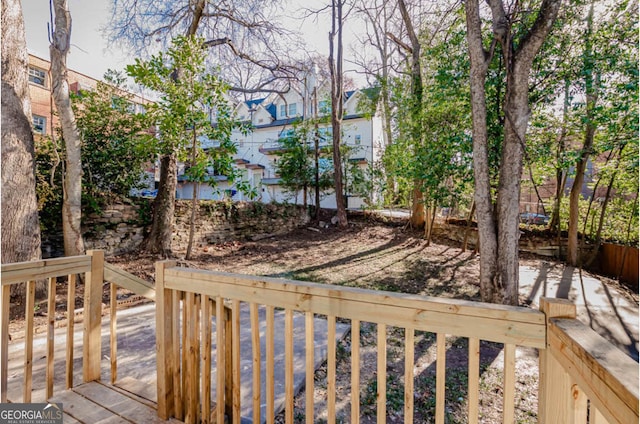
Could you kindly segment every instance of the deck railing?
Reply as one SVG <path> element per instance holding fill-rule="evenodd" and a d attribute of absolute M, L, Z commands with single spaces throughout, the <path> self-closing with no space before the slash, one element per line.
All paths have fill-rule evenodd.
<path fill-rule="evenodd" d="M 88 255 L 50 259 L 39 261 L 9 264 L 3 264 L 1 269 L 2 295 L 0 302 L 2 306 L 2 319 L 0 323 L 0 401 L 7 402 L 8 380 L 9 317 L 11 285 L 25 283 L 24 340 L 24 369 L 22 402 L 32 402 L 33 360 L 34 339 L 35 293 L 36 281 L 47 280 L 47 335 L 45 361 L 45 401 L 54 395 L 55 327 L 62 325 L 66 326 L 65 367 L 65 379 L 64 386 L 67 390 L 73 387 L 74 367 L 74 342 L 75 322 L 81 320 L 83 326 L 82 363 L 83 382 L 99 380 L 101 376 L 100 364 L 102 343 L 101 334 L 102 315 L 103 285 L 105 281 L 110 283 L 109 309 L 110 321 L 110 349 L 111 383 L 117 380 L 117 309 L 118 305 L 117 290 L 121 286 L 136 295 L 155 301 L 155 289 L 153 285 L 110 264 L 104 262 L 104 251 L 89 251 Z M 56 318 L 56 302 L 57 288 L 63 288 L 66 284 L 66 308 L 64 319 Z M 75 309 L 76 289 L 79 281 L 83 281 L 83 306 L 79 309 Z"/>
<path fill-rule="evenodd" d="M 231 305 L 231 335 L 236 344 L 231 357 L 233 373 L 230 381 L 217 373 L 217 405 L 228 401 L 230 383 L 232 401 L 231 422 L 240 422 L 240 357 L 239 340 L 241 303 L 249 302 L 253 362 L 253 422 L 274 423 L 274 309 L 283 308 L 285 316 L 285 422 L 294 422 L 293 351 L 293 311 L 303 312 L 306 317 L 306 350 L 305 421 L 314 423 L 314 363 L 313 359 L 314 315 L 326 315 L 328 323 L 327 340 L 335 340 L 336 318 L 347 319 L 351 325 L 351 422 L 360 422 L 360 323 L 365 322 L 377 323 L 377 423 L 386 423 L 387 349 L 386 326 L 402 327 L 405 334 L 404 423 L 413 423 L 414 405 L 414 335 L 417 330 L 437 333 L 435 423 L 445 423 L 445 343 L 448 336 L 466 337 L 469 341 L 468 400 L 468 423 L 479 422 L 479 386 L 480 340 L 504 343 L 503 396 L 502 422 L 514 423 L 516 346 L 537 348 L 540 354 L 539 407 L 539 423 L 629 423 L 638 421 L 638 365 L 575 318 L 575 306 L 563 300 L 541 299 L 541 311 L 522 308 L 316 284 L 312 283 L 172 267 L 172 263 L 158 263 L 156 270 L 158 301 L 158 317 L 164 317 L 161 331 L 174 337 L 158 337 L 158 361 L 163 360 L 165 377 L 158 371 L 159 415 L 166 417 L 174 415 L 175 374 L 181 375 L 191 391 L 192 412 L 184 416 L 186 422 L 209 422 L 208 409 L 204 408 L 210 387 L 206 368 L 202 373 L 194 372 L 200 359 L 192 354 L 192 343 L 181 354 L 176 348 L 176 293 L 184 293 L 193 303 L 198 296 L 204 306 L 211 298 L 219 310 L 225 302 Z M 260 333 L 258 319 L 258 305 L 266 305 L 266 417 L 260 415 Z M 327 360 L 327 414 L 329 423 L 336 421 L 336 344 L 329 342 Z M 203 352 L 210 352 L 205 345 L 211 341 L 210 329 L 198 326 L 209 321 L 197 319 L 198 309 L 191 309 L 186 330 L 195 343 L 204 343 Z M 225 412 L 220 408 L 215 410 L 212 421 L 223 422 Z M 225 327 L 225 315 L 217 314 L 217 328 Z M 216 332 L 218 346 L 224 345 L 225 332 Z M 216 364 L 225 364 L 225 356 L 218 356 Z M 185 362 L 194 361 L 184 372 Z"/>
<path fill-rule="evenodd" d="M 54 385 L 54 356 L 56 316 L 56 290 L 59 277 L 67 276 L 66 335 L 66 355 L 65 388 L 71 388 L 73 384 L 75 295 L 77 275 L 83 275 L 85 281 L 83 313 L 83 381 L 100 380 L 101 334 L 101 314 L 103 259 L 103 251 L 93 251 L 85 256 L 78 256 L 2 265 L 0 301 L 2 313 L 0 323 L 0 402 L 7 402 L 8 388 L 8 361 L 10 294 L 12 285 L 26 283 L 25 298 L 24 369 L 22 402 L 31 402 L 32 394 L 34 323 L 36 281 L 47 279 L 47 325 L 45 383 L 45 398 L 49 399 L 53 395 Z"/>
<path fill-rule="evenodd" d="M 156 263 L 156 287 L 103 262 L 103 252 L 94 251 L 84 256 L 2 265 L 0 301 L 0 401 L 7 402 L 10 285 L 26 282 L 23 402 L 30 402 L 32 386 L 35 281 L 48 279 L 46 368 L 46 398 L 53 394 L 54 343 L 56 288 L 58 277 L 67 276 L 66 388 L 73 386 L 73 335 L 74 327 L 76 274 L 84 275 L 83 336 L 83 381 L 100 380 L 102 290 L 104 281 L 111 281 L 111 380 L 117 379 L 116 288 L 123 287 L 156 302 L 158 412 L 161 418 L 175 417 L 191 422 L 223 422 L 225 415 L 232 422 L 240 422 L 242 405 L 240 393 L 240 305 L 248 304 L 251 334 L 252 382 L 251 408 L 253 421 L 275 422 L 274 316 L 276 309 L 284 311 L 284 368 L 285 422 L 294 422 L 294 343 L 305 343 L 305 422 L 314 422 L 314 317 L 327 316 L 327 422 L 336 422 L 336 319 L 351 325 L 351 423 L 360 421 L 360 366 L 364 365 L 359 343 L 361 323 L 375 323 L 377 328 L 376 365 L 376 401 L 377 423 L 387 420 L 387 326 L 404 329 L 404 422 L 412 423 L 414 411 L 414 351 L 416 331 L 436 333 L 435 423 L 445 423 L 446 339 L 451 336 L 468 338 L 468 422 L 479 422 L 480 360 L 480 341 L 485 340 L 504 344 L 502 379 L 502 422 L 514 422 L 516 346 L 538 348 L 540 360 L 539 371 L 538 421 L 544 423 L 638 423 L 638 364 L 576 319 L 575 305 L 563 300 L 541 299 L 541 311 L 480 303 L 324 285 L 305 282 L 180 268 L 173 262 Z M 293 340 L 294 311 L 305 315 L 305 335 L 303 340 Z M 266 309 L 266 332 L 260 333 L 259 308 Z M 261 338 L 265 343 L 266 366 L 261 365 Z M 214 337 L 217 355 L 212 369 L 211 345 Z M 261 402 L 266 399 L 266 413 L 261 413 Z M 212 387 L 216 389 L 216 399 L 210 399 Z M 212 330 L 212 316 L 216 326 L 215 337 Z M 262 384 L 267 388 L 261 401 Z"/>

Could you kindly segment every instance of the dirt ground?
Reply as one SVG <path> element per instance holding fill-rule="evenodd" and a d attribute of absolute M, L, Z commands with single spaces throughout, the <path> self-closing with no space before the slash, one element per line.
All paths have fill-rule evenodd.
<path fill-rule="evenodd" d="M 189 267 L 293 279 L 340 285 L 479 301 L 479 257 L 471 251 L 462 252 L 458 245 L 444 240 L 437 240 L 428 245 L 419 233 L 397 226 L 390 226 L 353 221 L 348 230 L 303 228 L 287 235 L 268 238 L 257 241 L 235 242 L 201 248 L 190 262 L 178 261 Z M 415 352 L 415 422 L 428 423 L 434 421 L 435 405 L 435 374 L 436 334 L 417 332 Z M 467 422 L 467 380 L 468 356 L 467 339 L 447 337 L 447 374 L 446 407 L 447 423 Z M 481 349 L 480 422 L 502 422 L 502 344 L 482 342 Z M 404 329 L 387 328 L 388 356 L 387 405 L 387 423 L 403 422 L 404 388 Z M 516 408 L 517 422 L 537 422 L 537 352 L 532 349 L 519 349 L 516 382 Z M 376 325 L 364 323 L 361 332 L 361 414 L 363 423 L 375 422 L 376 404 Z M 338 348 L 337 422 L 350 422 L 350 353 L 352 340 L 348 335 Z M 154 257 L 131 254 L 108 258 L 109 262 L 116 264 L 145 279 L 152 280 Z M 326 368 L 321 367 L 316 374 L 315 395 L 316 422 L 326 422 Z M 304 391 L 296 397 L 296 421 L 304 422 Z"/>
<path fill-rule="evenodd" d="M 255 241 L 232 242 L 199 248 L 193 260 L 178 262 L 189 267 L 293 279 L 330 284 L 479 301 L 479 256 L 471 251 L 462 252 L 459 245 L 445 240 L 435 240 L 429 245 L 418 233 L 397 225 L 389 225 L 353 220 L 348 230 L 343 231 L 332 228 L 303 228 L 286 235 L 270 237 Z M 414 382 L 415 423 L 433 423 L 435 414 L 436 334 L 416 331 Z M 468 340 L 463 338 L 447 337 L 446 422 L 452 423 L 467 422 Z M 502 387 L 503 345 L 495 343 L 481 342 L 480 422 L 502 422 Z M 404 422 L 404 329 L 387 327 L 387 423 Z M 538 358 L 535 349 L 518 348 L 516 371 L 516 423 L 537 422 Z M 376 324 L 362 323 L 360 341 L 362 362 L 360 393 L 362 423 L 375 422 L 376 404 Z M 337 348 L 337 422 L 350 422 L 350 364 L 351 338 L 348 334 Z M 105 260 L 149 281 L 153 281 L 155 256 L 134 253 L 110 257 Z M 315 422 L 326 422 L 326 367 L 321 367 L 316 374 L 315 395 Z M 304 390 L 296 398 L 295 422 L 304 422 Z M 534 265 L 539 259 L 525 256 L 520 263 Z M 65 304 L 65 292 L 58 294 L 60 308 Z M 19 330 L 20 322 L 12 321 L 12 330 Z M 127 293 L 121 293 L 118 298 L 126 299 Z M 522 298 L 521 304 L 526 304 L 528 299 Z M 108 287 L 104 294 L 108 301 Z"/>

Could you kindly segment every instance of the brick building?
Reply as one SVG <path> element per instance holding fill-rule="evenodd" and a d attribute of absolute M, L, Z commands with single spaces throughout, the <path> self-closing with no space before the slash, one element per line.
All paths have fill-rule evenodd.
<path fill-rule="evenodd" d="M 29 54 L 29 88 L 31 103 L 33 128 L 36 135 L 51 135 L 58 124 L 58 117 L 54 114 L 55 106 L 53 101 L 50 69 L 50 61 L 31 54 Z M 82 90 L 92 90 L 96 87 L 98 80 L 84 74 L 68 69 L 68 80 L 70 91 L 76 93 Z M 134 96 L 132 100 L 136 107 L 149 103 L 149 101 L 138 96 Z"/>

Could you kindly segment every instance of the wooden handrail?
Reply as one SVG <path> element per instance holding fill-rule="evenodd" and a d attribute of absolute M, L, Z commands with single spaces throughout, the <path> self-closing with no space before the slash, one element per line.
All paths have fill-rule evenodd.
<path fill-rule="evenodd" d="M 549 327 L 548 338 L 548 349 L 568 373 L 572 379 L 586 395 L 593 405 L 602 413 L 609 423 L 627 423 L 638 422 L 639 412 L 638 406 L 639 398 L 639 376 L 638 363 L 628 356 L 580 321 L 573 319 L 552 319 Z"/>
<path fill-rule="evenodd" d="M 138 295 L 140 295 L 150 300 L 155 301 L 155 287 L 150 283 L 134 275 L 127 272 L 116 266 L 109 263 L 104 263 L 104 280 L 126 289 Z"/>
<path fill-rule="evenodd" d="M 213 297 L 220 296 L 258 303 L 327 315 L 334 315 L 345 318 L 429 331 L 437 328 L 439 332 L 465 337 L 477 337 L 484 340 L 530 347 L 543 348 L 545 344 L 545 334 L 544 315 L 537 311 L 525 308 L 404 294 L 333 286 L 291 280 L 180 268 L 167 268 L 165 272 L 165 288 L 202 293 Z"/>
<path fill-rule="evenodd" d="M 547 316 L 547 338 L 546 349 L 540 351 L 540 371 L 539 422 L 559 424 L 568 422 L 585 423 L 590 416 L 590 422 L 599 422 L 600 417 L 610 423 L 625 423 L 638 422 L 639 382 L 639 372 L 637 363 L 583 323 L 576 319 L 576 306 L 567 300 L 542 298 L 540 308 Z"/>
<path fill-rule="evenodd" d="M 91 268 L 91 256 L 77 256 L 49 259 L 38 261 L 6 264 L 2 264 L 0 270 L 0 278 L 2 286 L 34 280 L 39 280 L 54 277 L 64 276 L 88 272 Z"/>

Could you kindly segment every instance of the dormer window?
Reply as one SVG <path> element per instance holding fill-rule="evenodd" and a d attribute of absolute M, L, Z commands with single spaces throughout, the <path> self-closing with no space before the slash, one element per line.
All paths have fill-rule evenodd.
<path fill-rule="evenodd" d="M 296 103 L 292 103 L 288 105 L 288 115 L 291 117 L 296 115 L 297 113 L 297 105 Z"/>

